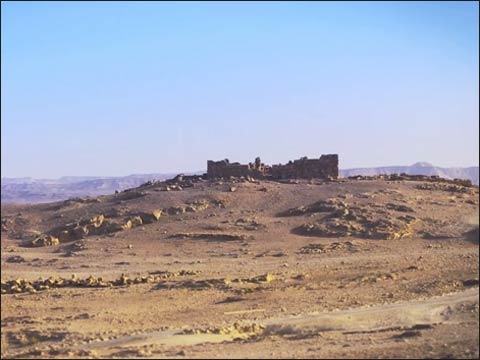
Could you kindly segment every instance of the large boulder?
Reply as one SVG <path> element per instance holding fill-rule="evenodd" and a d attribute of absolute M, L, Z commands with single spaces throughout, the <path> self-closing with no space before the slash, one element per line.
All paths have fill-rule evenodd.
<path fill-rule="evenodd" d="M 132 224 L 132 227 L 136 227 L 142 225 L 143 223 L 143 221 L 141 217 L 139 216 L 133 216 L 130 220 Z"/>
<path fill-rule="evenodd" d="M 127 230 L 132 228 L 132 222 L 133 221 L 129 220 L 127 222 L 121 225 L 121 229 L 123 230 Z"/>
<path fill-rule="evenodd" d="M 122 229 L 125 230 L 131 229 L 131 228 L 139 226 L 143 224 L 143 221 L 141 217 L 139 216 L 133 216 L 122 225 Z"/>
<path fill-rule="evenodd" d="M 53 236 L 45 234 L 42 234 L 31 241 L 31 245 L 34 246 L 38 247 L 45 246 L 52 246 L 59 245 L 60 243 L 59 239 Z"/>
<path fill-rule="evenodd" d="M 99 215 L 94 217 L 89 220 L 89 225 L 93 226 L 94 228 L 98 228 L 102 226 L 103 223 L 105 218 L 103 214 L 101 214 Z"/>
<path fill-rule="evenodd" d="M 155 210 L 151 213 L 157 221 L 158 220 L 159 220 L 162 215 L 162 210 Z"/>
<path fill-rule="evenodd" d="M 162 210 L 155 210 L 149 213 L 145 212 L 140 213 L 139 215 L 143 223 L 143 224 L 147 224 L 152 223 L 159 220 L 162 215 Z"/>

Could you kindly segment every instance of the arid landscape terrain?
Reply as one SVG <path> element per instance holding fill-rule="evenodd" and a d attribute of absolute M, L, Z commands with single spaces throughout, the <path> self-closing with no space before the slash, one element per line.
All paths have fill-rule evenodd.
<path fill-rule="evenodd" d="M 232 2 L 132 1 L 1 1 L 1 157 L 0 202 L 1 326 L 0 359 L 480 359 L 479 268 L 479 153 L 479 1 L 236 1 Z"/>
<path fill-rule="evenodd" d="M 149 183 L 115 194 L 33 205 L 2 205 L 1 262 L 1 358 L 385 358 L 479 358 L 479 186 L 427 177 L 393 176 L 358 177 L 331 181 L 311 180 L 272 181 L 243 178 L 209 180 L 196 176 Z"/>
<path fill-rule="evenodd" d="M 176 174 L 138 174 L 120 177 L 88 177 L 74 176 L 55 179 L 15 178 L 1 178 L 1 203 L 43 203 L 64 200 L 75 197 L 92 196 L 98 196 L 112 193 L 116 190 L 120 191 L 138 186 L 148 181 L 155 181 L 169 179 Z M 473 184 L 479 185 L 479 166 L 463 168 L 459 167 L 449 168 L 438 167 L 424 162 L 418 162 L 410 166 L 392 166 L 365 168 L 345 169 L 339 171 L 341 176 L 346 177 L 359 175 L 372 176 L 399 173 L 426 175 L 430 176 L 434 175 L 448 179 L 458 178 L 471 180 Z M 199 171 L 195 172 L 184 172 L 188 175 L 197 175 L 202 174 L 206 171 Z"/>

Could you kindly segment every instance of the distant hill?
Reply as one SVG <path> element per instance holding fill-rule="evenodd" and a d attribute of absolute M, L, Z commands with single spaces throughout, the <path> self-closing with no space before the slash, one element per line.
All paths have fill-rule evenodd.
<path fill-rule="evenodd" d="M 165 180 L 178 174 L 170 173 L 168 174 L 137 174 L 121 177 L 97 177 L 65 176 L 57 179 L 11 178 L 1 178 L 1 203 L 38 203 L 62 200 L 74 197 L 95 196 L 109 194 L 129 188 L 136 187 L 150 180 Z M 469 179 L 475 184 L 479 184 L 479 167 L 457 168 L 445 168 L 437 167 L 425 162 L 421 162 L 408 166 L 395 166 L 347 169 L 340 170 L 340 176 L 345 177 L 357 175 L 365 175 L 370 176 L 384 174 L 400 173 L 426 175 L 437 175 L 441 177 L 451 179 L 456 178 Z M 202 174 L 204 171 L 185 173 L 186 174 Z"/>
<path fill-rule="evenodd" d="M 446 168 L 438 167 L 426 162 L 418 162 L 410 166 L 390 166 L 384 167 L 362 168 L 344 169 L 340 171 L 340 176 L 345 177 L 359 175 L 372 176 L 377 175 L 398 173 L 396 174 L 404 173 L 412 175 L 436 175 L 443 178 L 452 179 L 457 178 L 470 180 L 475 184 L 479 185 L 479 166 L 462 168 L 458 167 Z"/>
<path fill-rule="evenodd" d="M 38 203 L 62 200 L 74 197 L 95 196 L 109 194 L 129 188 L 136 187 L 150 180 L 163 180 L 174 176 L 177 174 L 142 174 L 138 175 L 131 175 L 123 177 L 79 177 L 71 176 L 58 179 L 9 178 L 1 178 L 1 203 Z"/>

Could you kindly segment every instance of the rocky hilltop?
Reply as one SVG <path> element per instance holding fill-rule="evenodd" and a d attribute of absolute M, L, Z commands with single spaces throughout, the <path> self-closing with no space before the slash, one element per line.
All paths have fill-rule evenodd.
<path fill-rule="evenodd" d="M 399 174 L 403 173 L 411 175 L 426 175 L 431 176 L 433 175 L 448 179 L 455 179 L 455 178 L 471 180 L 473 184 L 479 185 L 479 166 L 469 167 L 449 167 L 451 168 L 438 167 L 426 162 L 418 162 L 409 166 L 391 166 L 367 168 L 357 168 L 340 170 L 340 175 L 343 177 L 347 177 L 357 175 L 362 175 L 371 176 L 385 174 Z"/>
<path fill-rule="evenodd" d="M 136 187 L 150 180 L 165 180 L 177 174 L 140 174 L 121 177 L 83 177 L 75 176 L 56 179 L 12 178 L 1 178 L 1 203 L 42 203 L 78 197 L 106 195 L 114 192 Z M 411 166 L 392 166 L 372 168 L 340 169 L 339 173 L 342 178 L 357 175 L 374 176 L 374 175 L 406 173 L 412 175 L 435 175 L 443 178 L 452 179 L 458 178 L 471 180 L 474 185 L 479 183 L 479 167 L 459 168 L 440 168 L 427 163 L 417 163 Z M 185 174 L 202 174 L 207 171 L 186 172 Z"/>

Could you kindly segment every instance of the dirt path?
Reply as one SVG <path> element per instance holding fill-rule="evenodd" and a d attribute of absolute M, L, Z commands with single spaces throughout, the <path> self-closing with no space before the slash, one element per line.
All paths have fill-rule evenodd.
<path fill-rule="evenodd" d="M 235 332 L 228 334 L 197 333 L 187 334 L 182 329 L 161 331 L 155 331 L 139 335 L 126 336 L 118 339 L 80 346 L 76 350 L 93 351 L 100 356 L 105 356 L 113 350 L 117 352 L 123 348 L 139 347 L 147 345 L 162 345 L 167 347 L 190 346 L 206 343 L 219 343 L 232 341 L 236 338 L 246 338 L 254 336 L 260 338 L 271 335 L 293 337 L 297 339 L 309 337 L 325 332 L 341 332 L 345 334 L 364 333 L 372 333 L 390 330 L 420 329 L 443 323 L 449 323 L 452 312 L 452 308 L 459 304 L 466 303 L 479 303 L 479 297 L 478 288 L 473 288 L 465 291 L 432 298 L 367 307 L 363 307 L 331 312 L 302 314 L 297 316 L 282 317 L 270 319 L 263 322 L 263 329 L 258 333 L 248 332 Z"/>

